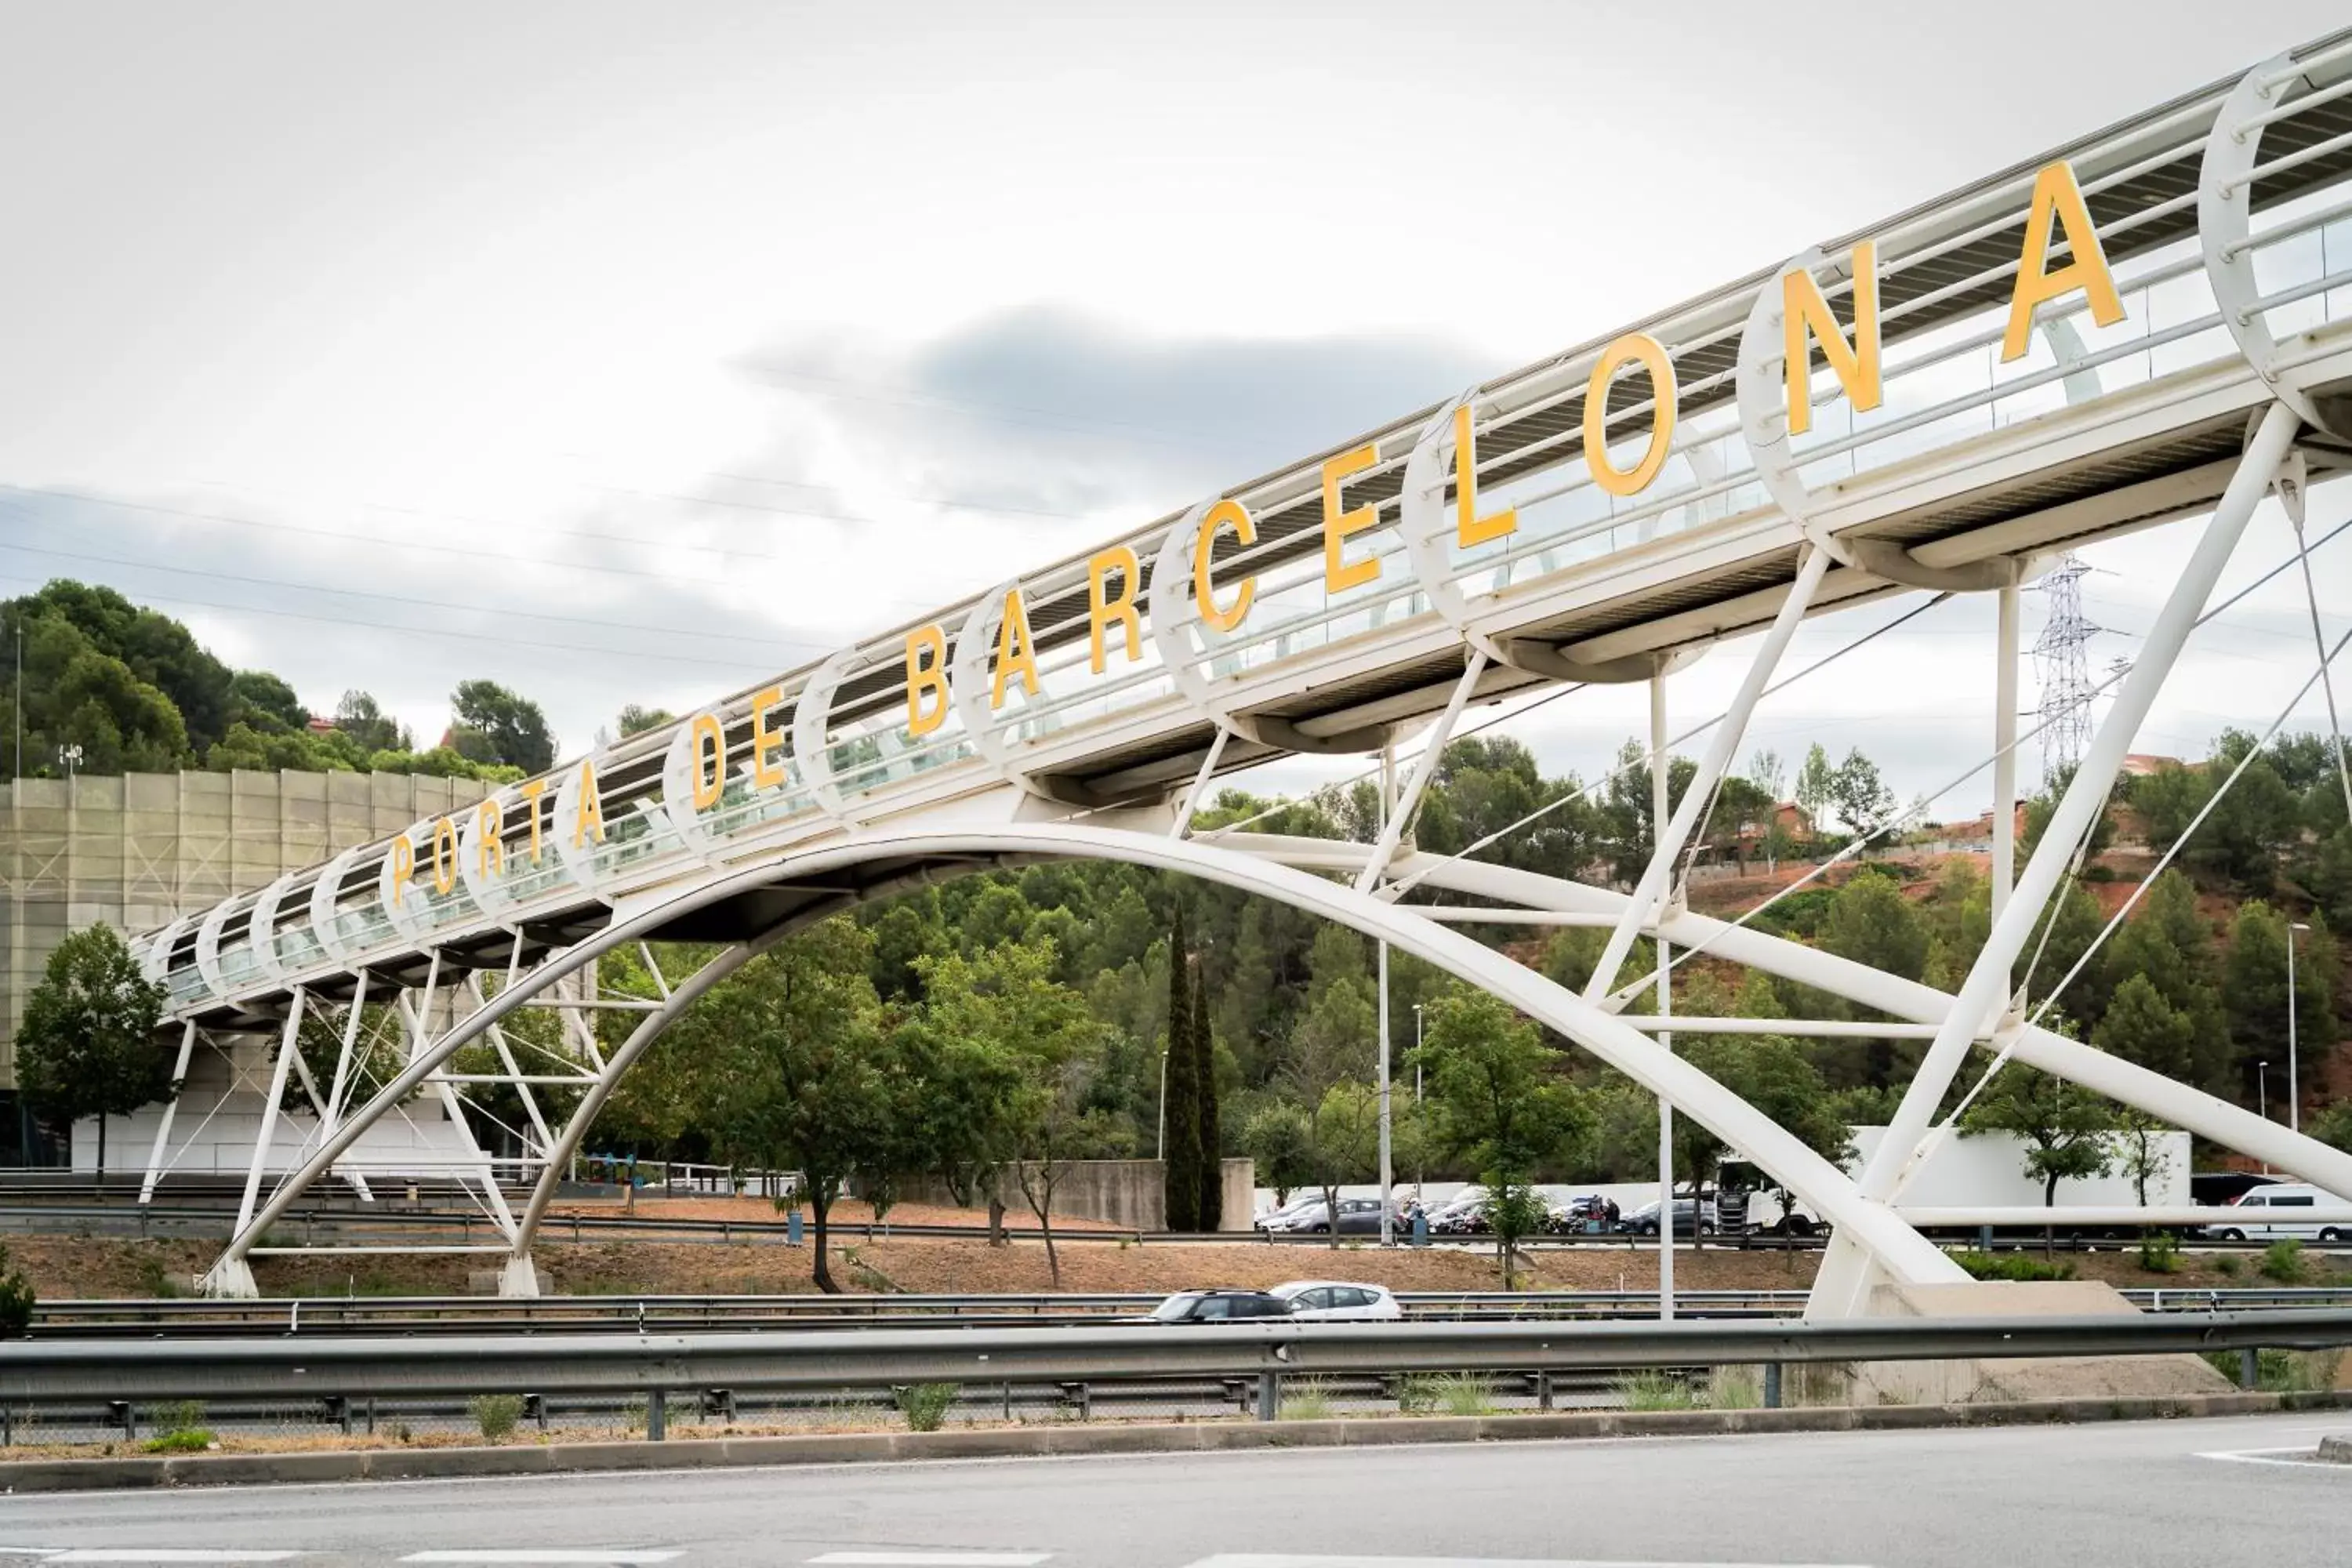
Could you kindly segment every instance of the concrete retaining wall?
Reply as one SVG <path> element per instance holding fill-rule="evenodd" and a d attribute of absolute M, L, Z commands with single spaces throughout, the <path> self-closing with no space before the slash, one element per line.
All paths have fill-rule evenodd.
<path fill-rule="evenodd" d="M 1053 1205 L 1057 1214 L 1097 1219 L 1149 1232 L 1164 1229 L 1164 1167 L 1159 1160 L 1073 1162 L 1056 1182 Z M 1217 1229 L 1244 1232 L 1252 1228 L 1255 1164 L 1249 1158 L 1228 1158 L 1222 1161 L 1223 1212 Z M 946 1184 L 929 1175 L 905 1177 L 898 1185 L 902 1201 L 950 1205 L 957 1200 Z M 1027 1206 L 1018 1183 L 1009 1175 L 999 1184 L 1001 1200 L 1016 1215 L 1026 1215 Z"/>

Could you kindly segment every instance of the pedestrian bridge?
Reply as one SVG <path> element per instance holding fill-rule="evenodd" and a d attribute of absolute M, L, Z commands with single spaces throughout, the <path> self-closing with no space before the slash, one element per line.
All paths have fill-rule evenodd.
<path fill-rule="evenodd" d="M 1325 912 L 1491 988 L 1696 1116 L 1838 1225 L 1817 1311 L 1859 1310 L 1871 1283 L 1952 1277 L 1902 1216 L 1899 1194 L 1946 1089 L 1974 1047 L 2016 1055 L 2347 1194 L 2352 1160 L 2214 1099 L 2040 1029 L 2011 1007 L 2008 971 L 2259 500 L 2275 492 L 2299 520 L 2304 491 L 2352 461 L 2352 31 L 2302 48 L 1287 466 L 644 733 L 141 938 L 142 962 L 167 988 L 183 1070 L 197 1045 L 247 1035 L 269 1040 L 273 1106 L 299 1075 L 319 1113 L 295 1156 L 273 1160 L 265 1120 L 237 1231 L 210 1284 L 249 1291 L 256 1238 L 373 1122 L 426 1091 L 452 1109 L 472 1083 L 446 1066 L 459 1047 L 488 1038 L 528 1106 L 534 1082 L 589 1086 L 566 1125 L 530 1113 L 537 1190 L 518 1215 L 479 1166 L 515 1290 L 532 1289 L 527 1248 L 555 1178 L 613 1083 L 668 1019 L 737 963 L 802 923 L 921 881 L 1052 856 L 1105 857 L 1192 872 Z M 2001 634 L 1985 661 L 2003 716 L 1985 741 L 1996 794 L 2013 791 L 2017 587 L 2057 552 L 2207 513 L 2212 518 L 2037 851 L 2020 873 L 1999 812 L 1996 929 L 1968 984 L 1948 995 L 1684 909 L 1677 863 L 1799 622 L 1918 591 L 1999 595 Z M 1402 833 L 1439 750 L 1466 709 L 1570 685 L 1650 682 L 1660 751 L 1671 674 L 1692 657 L 1731 638 L 1755 643 L 1739 695 L 1710 728 L 1698 774 L 1630 893 L 1416 853 Z M 1883 1150 L 1856 1178 L 1833 1169 L 1625 1017 L 1606 983 L 1637 935 L 1796 975 L 1904 1020 L 1930 1047 Z M 1416 736 L 1423 746 L 1372 846 L 1189 832 L 1192 813 L 1215 778 L 1289 753 L 1381 755 Z M 1611 932 L 1600 979 L 1580 997 L 1504 960 L 1401 897 L 1413 887 Z M 720 943 L 721 957 L 642 1003 L 583 994 L 571 978 L 616 944 Z M 405 1067 L 361 1104 L 346 1075 L 365 1005 L 390 1003 Z M 523 1005 L 556 1006 L 571 1023 L 577 1060 L 527 1068 L 498 1025 Z M 289 1045 L 306 1016 L 339 1023 L 345 1058 L 321 1085 Z M 607 1054 L 583 1016 L 603 1005 L 645 1013 L 628 1044 Z"/>

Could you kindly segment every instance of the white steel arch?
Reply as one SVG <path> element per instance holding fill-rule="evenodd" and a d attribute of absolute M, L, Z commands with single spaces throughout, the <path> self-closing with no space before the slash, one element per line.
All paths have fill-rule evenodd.
<path fill-rule="evenodd" d="M 1350 926 L 1472 982 L 1566 1036 L 1739 1148 L 1813 1209 L 1864 1247 L 1891 1278 L 1914 1282 L 1957 1281 L 1966 1275 L 1885 1206 L 1859 1202 L 1851 1178 L 1703 1072 L 1613 1016 L 1496 951 L 1416 912 L 1296 868 L 1201 840 L 1074 824 L 1027 824 L 981 831 L 867 834 L 835 847 L 730 873 L 623 918 L 598 936 L 525 977 L 413 1055 L 405 1068 L 329 1136 L 244 1223 L 206 1280 L 215 1292 L 244 1293 L 252 1288 L 246 1257 L 256 1240 L 377 1119 L 393 1111 L 447 1058 L 537 992 L 578 965 L 691 910 L 776 881 L 825 875 L 879 860 L 1005 861 L 1045 857 L 1107 859 L 1181 872 L 1271 898 Z M 728 950 L 672 995 L 607 1064 L 603 1092 L 694 998 L 790 927 Z M 533 1195 L 531 1224 L 545 1208 L 551 1175 Z M 514 1242 L 519 1257 L 529 1243 L 526 1230 Z M 831 914 L 855 899 L 823 906 Z"/>

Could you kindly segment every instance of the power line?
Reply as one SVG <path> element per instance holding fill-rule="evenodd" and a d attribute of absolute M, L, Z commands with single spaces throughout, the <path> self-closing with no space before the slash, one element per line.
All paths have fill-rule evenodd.
<path fill-rule="evenodd" d="M 746 371 L 751 379 L 777 387 L 838 400 L 908 407 L 946 409 L 1006 423 L 1059 429 L 1078 434 L 1102 434 L 1175 448 L 1182 444 L 1159 432 L 1169 427 L 1133 421 L 1091 419 L 1060 411 L 1017 405 L 983 403 L 809 372 L 786 371 L 755 367 Z M 1178 428 L 1178 433 L 1196 441 L 1213 439 L 1205 432 Z M 812 388 L 793 384 L 812 382 L 825 384 Z"/>
<path fill-rule="evenodd" d="M 504 606 L 419 598 L 335 587 L 310 583 L 175 566 L 1 542 L 0 549 L 47 557 L 303 592 L 332 595 L 426 608 L 502 616 L 662 636 L 760 643 L 770 647 L 823 653 L 831 651 L 836 644 L 710 632 L 521 610 Z"/>
<path fill-rule="evenodd" d="M 28 486 L 0 481 L 0 491 L 70 500 L 103 507 L 324 539 L 337 543 L 384 550 L 411 557 L 421 548 L 454 552 L 456 545 L 420 546 L 415 542 L 294 523 L 264 521 L 147 502 L 133 501 L 56 487 Z M 481 550 L 469 544 L 463 549 L 468 559 L 509 562 L 539 569 L 573 571 L 708 586 L 732 586 L 735 580 L 723 576 L 687 576 L 635 566 L 613 565 Z M 661 549 L 696 549 L 743 559 L 794 563 L 803 558 L 791 553 L 753 552 L 632 536 L 604 535 L 566 530 L 532 528 L 441 513 L 409 511 L 407 515 L 446 517 L 450 521 L 560 537 L 635 544 Z M 917 602 L 890 595 L 881 601 L 896 605 L 913 605 Z M 406 509 L 382 507 L 373 509 L 401 513 Z"/>
<path fill-rule="evenodd" d="M 300 620 L 345 627 L 364 627 L 421 637 L 453 638 L 489 643 L 505 647 L 524 647 L 643 660 L 648 659 L 729 669 L 740 673 L 754 661 L 723 659 L 644 650 L 552 642 L 497 635 L 413 626 L 342 616 L 320 615 L 290 610 L 142 593 L 140 596 L 146 603 Z M 41 584 L 29 578 L 16 580 L 37 590 Z"/>

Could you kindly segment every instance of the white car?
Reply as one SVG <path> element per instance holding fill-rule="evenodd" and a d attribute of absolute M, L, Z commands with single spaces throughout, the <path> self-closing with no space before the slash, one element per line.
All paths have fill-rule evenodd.
<path fill-rule="evenodd" d="M 2352 1222 L 2324 1224 L 2297 1215 L 2296 1210 L 2352 1208 L 2352 1204 L 2315 1186 L 2291 1183 L 2278 1183 L 2249 1189 L 2231 1208 L 2232 1215 L 2244 1215 L 2243 1224 L 2236 1221 L 2210 1227 L 2214 1238 L 2224 1241 L 2297 1238 L 2327 1242 L 2352 1238 Z"/>
<path fill-rule="evenodd" d="M 1347 1282 L 1300 1280 L 1275 1286 L 1269 1293 L 1290 1302 L 1292 1317 L 1320 1321 L 1395 1321 L 1403 1318 L 1402 1309 L 1390 1289 L 1382 1286 Z"/>

